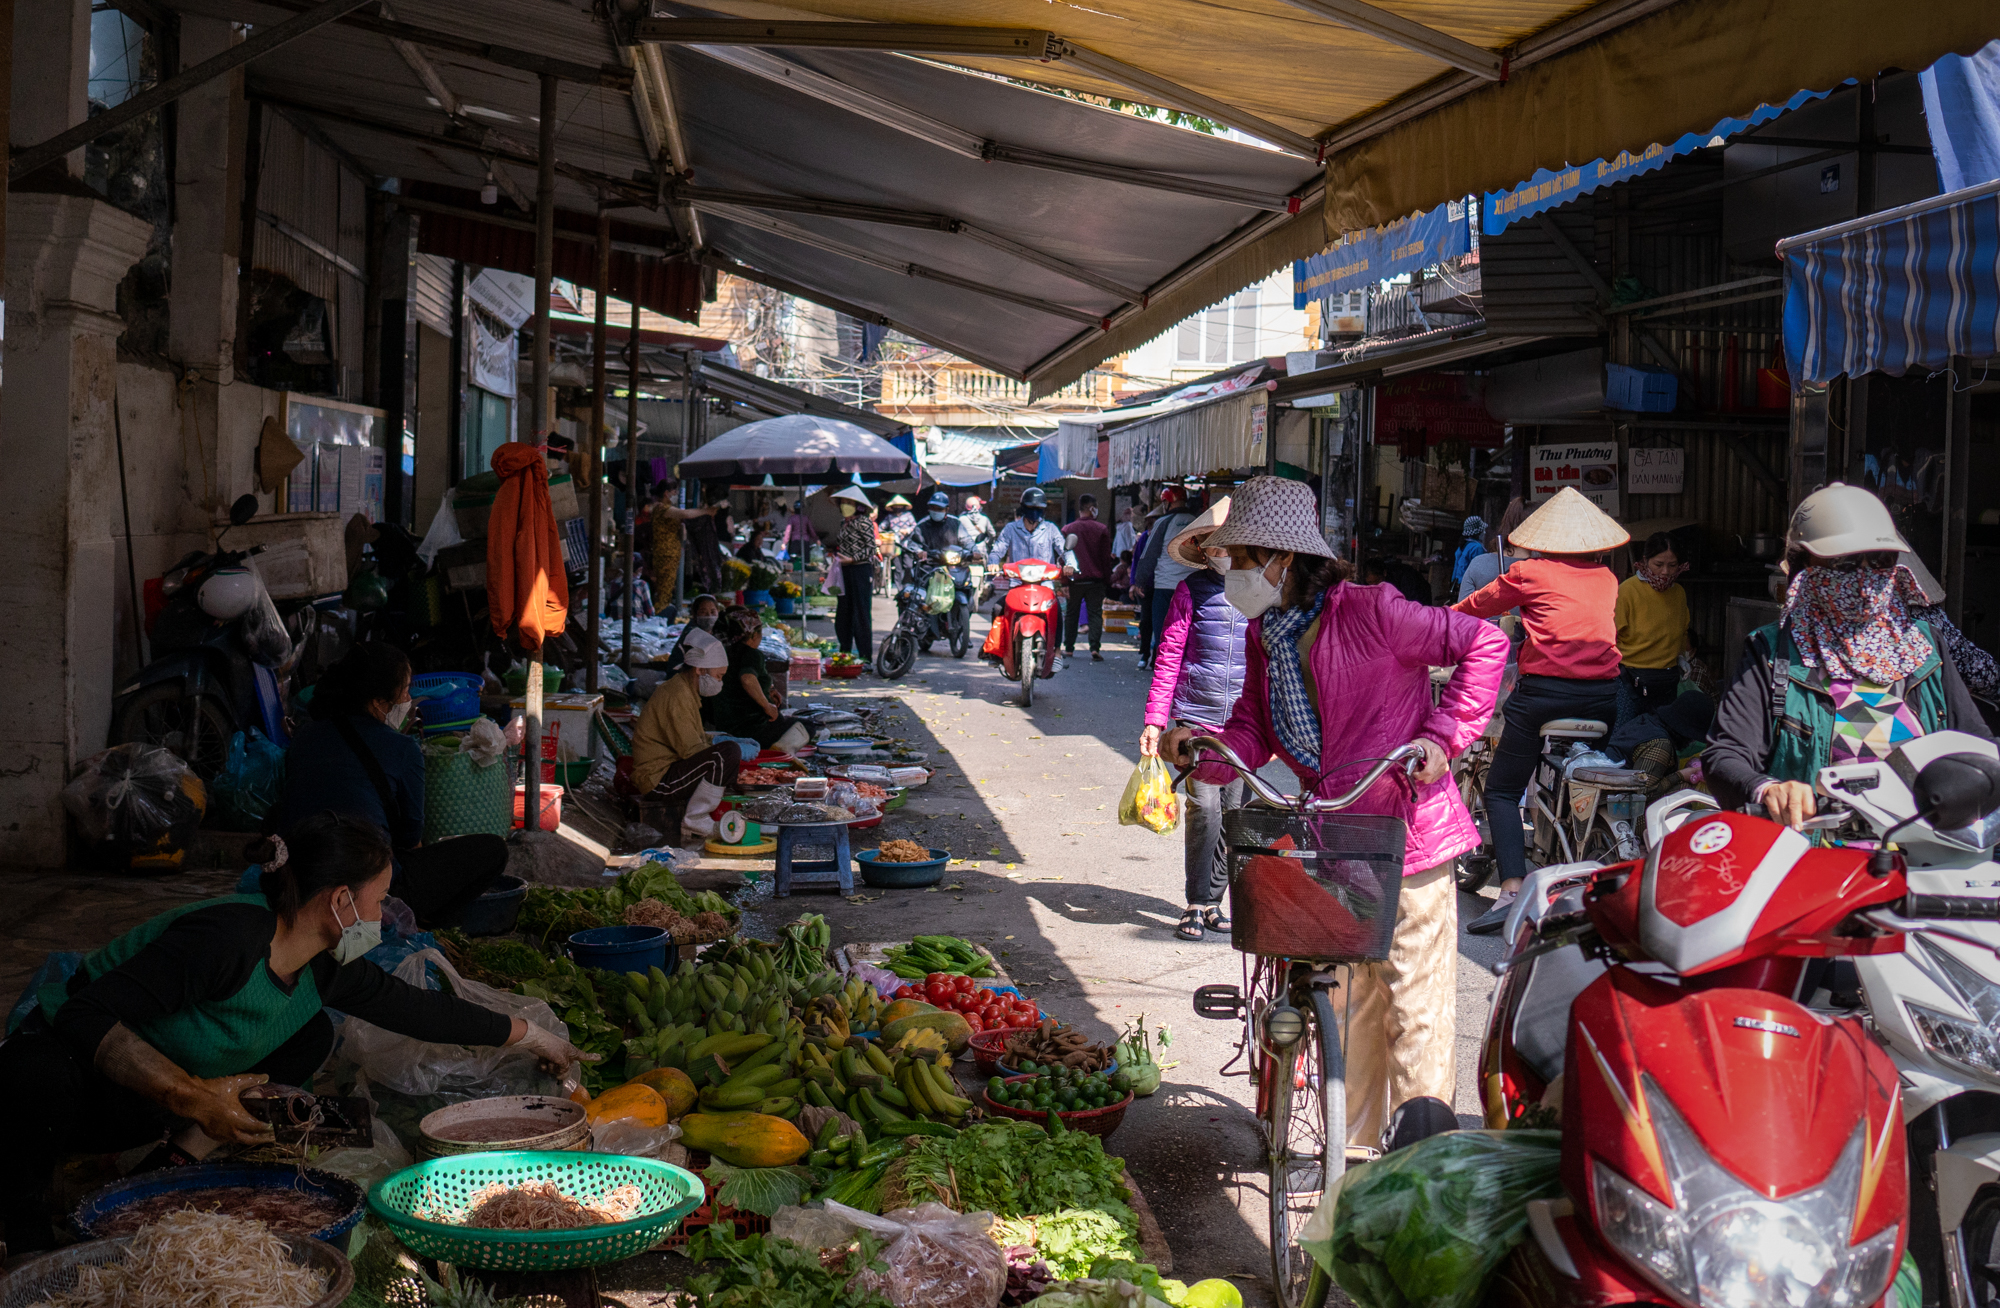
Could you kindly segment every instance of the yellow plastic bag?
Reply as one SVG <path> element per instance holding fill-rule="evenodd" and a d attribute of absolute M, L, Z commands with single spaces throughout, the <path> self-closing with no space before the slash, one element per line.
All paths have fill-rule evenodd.
<path fill-rule="evenodd" d="M 1175 830 L 1182 819 L 1183 798 L 1174 789 L 1172 772 L 1157 755 L 1142 758 L 1129 779 L 1120 802 L 1119 824 L 1143 826 L 1162 834 Z"/>

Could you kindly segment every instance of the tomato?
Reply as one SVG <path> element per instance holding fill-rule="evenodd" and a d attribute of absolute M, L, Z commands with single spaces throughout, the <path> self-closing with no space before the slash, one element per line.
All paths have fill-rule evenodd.
<path fill-rule="evenodd" d="M 938 972 L 933 972 L 926 975 L 925 982 L 928 985 L 942 982 L 949 983 L 951 979 L 951 975 L 946 973 Z"/>
<path fill-rule="evenodd" d="M 918 986 L 905 984 L 896 988 L 892 997 L 896 999 L 922 999 L 925 992 Z"/>
<path fill-rule="evenodd" d="M 972 977 L 961 974 L 950 978 L 955 989 L 962 993 L 968 993 L 978 988 Z"/>
<path fill-rule="evenodd" d="M 936 981 L 928 984 L 925 988 L 925 994 L 929 1003 L 940 1007 L 947 1006 L 953 992 L 945 982 Z"/>
<path fill-rule="evenodd" d="M 976 1014 L 966 1014 L 965 1019 L 972 1033 L 976 1034 L 986 1029 L 983 1020 Z"/>

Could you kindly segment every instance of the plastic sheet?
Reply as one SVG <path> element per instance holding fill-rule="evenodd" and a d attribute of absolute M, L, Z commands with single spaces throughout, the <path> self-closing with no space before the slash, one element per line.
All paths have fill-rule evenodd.
<path fill-rule="evenodd" d="M 1560 1195 L 1560 1133 L 1555 1131 L 1448 1131 L 1352 1168 L 1326 1197 L 1300 1234 L 1300 1240 L 1360 1308 L 1469 1308 L 1482 1303 L 1491 1273 L 1527 1235 L 1527 1202 Z"/>
<path fill-rule="evenodd" d="M 899 1308 L 997 1308 L 1007 1284 L 1007 1258 L 989 1233 L 993 1218 L 987 1213 L 960 1214 L 933 1202 L 877 1216 L 828 1200 L 825 1211 L 888 1241 L 881 1255 L 885 1271 L 862 1271 L 853 1282 L 879 1293 Z"/>
<path fill-rule="evenodd" d="M 374 1083 L 407 1095 L 438 1095 L 450 1101 L 512 1093 L 531 1093 L 545 1088 L 549 1078 L 541 1073 L 532 1054 L 515 1047 L 493 1047 L 427 1043 L 387 1031 L 360 1018 L 348 1017 L 342 1024 L 337 1056 L 356 1065 Z M 427 949 L 410 954 L 394 971 L 397 978 L 419 988 L 429 988 L 427 967 L 436 967 L 454 994 L 472 1003 L 524 1020 L 568 1039 L 568 1030 L 546 1002 L 509 993 L 461 977 L 439 951 Z"/>
<path fill-rule="evenodd" d="M 595 1152 L 655 1158 L 663 1157 L 665 1149 L 681 1137 L 683 1129 L 675 1123 L 653 1128 L 630 1118 L 598 1122 L 591 1129 L 591 1147 Z"/>
<path fill-rule="evenodd" d="M 253 661 L 268 668 L 279 668 L 292 654 L 292 642 L 260 573 L 256 572 L 254 555 L 251 560 L 253 574 L 257 579 L 257 599 L 239 619 L 238 633 L 248 655 Z"/>
<path fill-rule="evenodd" d="M 1120 801 L 1119 818 L 1120 825 L 1138 825 L 1162 834 L 1175 830 L 1179 826 L 1183 808 L 1181 797 L 1174 789 L 1173 774 L 1156 754 L 1142 758 L 1129 779 Z"/>

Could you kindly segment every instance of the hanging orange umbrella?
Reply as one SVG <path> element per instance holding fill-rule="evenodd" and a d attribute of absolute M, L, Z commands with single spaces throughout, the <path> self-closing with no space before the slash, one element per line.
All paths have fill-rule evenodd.
<path fill-rule="evenodd" d="M 490 465 L 501 480 L 489 520 L 487 554 L 487 591 L 492 624 L 496 634 L 506 639 L 511 633 L 525 651 L 537 652 L 546 637 L 562 633 L 566 625 L 568 600 L 565 566 L 547 483 L 547 466 L 540 449 L 527 443 L 507 442 L 494 451 Z"/>

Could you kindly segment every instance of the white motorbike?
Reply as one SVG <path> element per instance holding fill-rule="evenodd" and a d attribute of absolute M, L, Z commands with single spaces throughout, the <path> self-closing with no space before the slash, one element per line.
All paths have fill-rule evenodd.
<path fill-rule="evenodd" d="M 2000 838 L 2000 813 L 1955 830 L 1940 830 L 1917 816 L 1921 806 L 1912 788 L 1920 769 L 1945 755 L 1975 756 L 2000 773 L 2000 751 L 1991 743 L 1960 732 L 1939 732 L 1908 742 L 1885 760 L 1842 764 L 1820 769 L 1814 785 L 1822 810 L 1806 827 L 1894 844 L 1905 860 L 1909 891 L 1965 907 L 1963 923 L 1926 922 L 1901 952 L 1815 962 L 1801 981 L 1799 999 L 1810 1007 L 1848 1014 L 1865 1006 L 1867 1020 L 1899 1069 L 1911 1169 L 1910 1249 L 1922 1273 L 1926 1303 L 1961 1308 L 2000 1308 L 2000 956 L 2000 922 L 1976 920 L 2000 894 L 2000 865 L 1991 857 Z M 1667 831 L 1716 809 L 1712 797 L 1685 790 L 1654 805 L 1647 813 L 1647 848 L 1655 849 Z"/>

